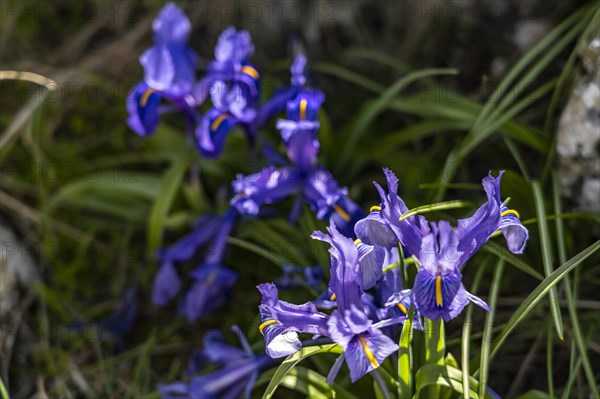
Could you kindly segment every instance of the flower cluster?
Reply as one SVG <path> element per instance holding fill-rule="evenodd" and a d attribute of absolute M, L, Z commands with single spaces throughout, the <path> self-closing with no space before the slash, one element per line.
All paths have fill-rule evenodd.
<path fill-rule="evenodd" d="M 482 180 L 488 200 L 470 217 L 458 220 L 456 229 L 447 221 L 429 221 L 419 215 L 402 218 L 409 210 L 397 193 L 398 179 L 390 170 L 385 169 L 388 192 L 375 182 L 382 201 L 378 206 L 373 206 L 369 215 L 355 224 L 355 231 L 357 238 L 354 242 L 340 233 L 333 222 L 328 229 L 329 234 L 315 232 L 312 237 L 330 244 L 331 263 L 329 288 L 325 296 L 301 305 L 295 305 L 278 299 L 277 289 L 274 284 L 262 284 L 257 286 L 263 298 L 259 309 L 262 321 L 259 329 L 265 339 L 267 354 L 274 358 L 290 355 L 302 347 L 297 333 L 307 333 L 316 336 L 324 336 L 341 346 L 353 382 L 375 368 L 399 348 L 385 327 L 406 322 L 410 307 L 414 306 L 413 319 L 415 328 L 422 328 L 421 318 L 450 320 L 456 317 L 468 303 L 472 302 L 489 311 L 488 305 L 481 299 L 467 292 L 462 282 L 462 269 L 468 260 L 498 229 L 504 234 L 509 248 L 513 253 L 522 253 L 529 234 L 520 221 L 518 212 L 505 206 L 500 197 L 500 182 L 503 171 L 496 177 L 489 175 Z M 399 248 L 404 248 L 413 258 L 418 270 L 411 289 L 404 289 L 399 268 Z M 337 361 L 328 378 L 331 383 L 341 364 Z M 329 314 L 317 310 L 317 306 L 336 310 Z M 374 289 L 375 295 L 368 294 L 368 289 Z"/>
<path fill-rule="evenodd" d="M 228 28 L 221 35 L 215 48 L 215 59 L 209 63 L 206 75 L 197 80 L 195 75 L 199 57 L 187 44 L 191 31 L 191 24 L 188 18 L 176 5 L 169 3 L 162 10 L 152 24 L 156 43 L 139 58 L 144 71 L 144 80 L 133 89 L 127 99 L 128 126 L 137 133 L 144 136 L 152 135 L 158 126 L 160 114 L 176 110 L 183 114 L 188 132 L 203 156 L 213 158 L 219 156 L 229 133 L 236 126 L 243 130 L 252 144 L 256 139 L 258 130 L 273 116 L 284 109 L 286 101 L 295 95 L 295 87 L 280 90 L 270 101 L 260 104 L 260 89 L 261 73 L 249 60 L 255 49 L 247 32 Z M 213 105 L 204 115 L 200 115 L 199 108 L 209 99 Z M 162 106 L 165 101 L 170 105 Z"/>
<path fill-rule="evenodd" d="M 272 117 L 285 110 L 286 117 L 276 122 L 289 160 L 279 159 L 277 167 L 272 162 L 259 172 L 246 176 L 238 175 L 232 186 L 233 192 L 229 210 L 220 216 L 208 215 L 202 217 L 195 223 L 193 231 L 170 246 L 159 251 L 160 268 L 154 280 L 153 301 L 157 306 L 165 305 L 179 293 L 182 283 L 178 266 L 196 259 L 201 248 L 207 253 L 189 275 L 192 281 L 180 305 L 180 313 L 192 321 L 210 312 L 222 303 L 238 275 L 223 265 L 227 240 L 240 216 L 260 217 L 261 207 L 292 197 L 297 198 L 289 217 L 291 224 L 298 217 L 303 203 L 307 203 L 320 219 L 332 218 L 339 230 L 352 236 L 354 223 L 364 216 L 362 209 L 348 197 L 346 188 L 341 188 L 330 172 L 317 163 L 319 147 L 317 136 L 319 125 L 318 114 L 325 97 L 321 90 L 306 87 L 306 57 L 300 54 L 291 65 L 291 86 L 276 91 L 273 97 L 264 103 L 260 104 L 261 75 L 257 67 L 248 61 L 255 49 L 248 33 L 228 28 L 221 34 L 215 48 L 215 60 L 209 63 L 206 75 L 196 82 L 195 71 L 198 56 L 186 45 L 192 26 L 183 12 L 173 4 L 167 4 L 153 23 L 156 44 L 141 56 L 140 60 L 144 70 L 144 81 L 135 87 L 128 99 L 129 125 L 137 134 L 150 135 L 157 129 L 160 113 L 175 109 L 183 113 L 190 134 L 203 157 L 215 157 L 221 154 L 227 134 L 236 126 L 245 131 L 251 144 L 258 138 L 258 132 Z M 213 105 L 201 116 L 198 108 L 209 99 Z M 172 105 L 164 107 L 160 104 L 166 101 Z M 267 158 L 274 158 L 269 152 Z"/>

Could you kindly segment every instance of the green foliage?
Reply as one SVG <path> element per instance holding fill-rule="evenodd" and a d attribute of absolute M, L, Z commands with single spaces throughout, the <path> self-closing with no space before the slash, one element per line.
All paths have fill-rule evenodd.
<path fill-rule="evenodd" d="M 312 73 L 368 93 L 360 98 L 348 98 L 338 108 L 351 110 L 342 121 L 326 103 L 320 118 L 321 159 L 363 207 L 378 200 L 371 180 L 382 181 L 381 167 L 389 167 L 400 175 L 400 193 L 412 210 L 402 217 L 424 213 L 462 218 L 477 208 L 482 198 L 478 180 L 490 169 L 508 169 L 502 187 L 522 214 L 532 236 L 524 257 L 513 256 L 498 239 L 492 239 L 464 270 L 472 291 L 489 292 L 487 300 L 493 312 L 484 313 L 470 305 L 464 317 L 447 323 L 426 321 L 426 333 L 412 331 L 414 308 L 400 333 L 398 354 L 380 367 L 378 377 L 367 376 L 353 386 L 342 373 L 330 388 L 323 377 L 342 349 L 334 344 L 306 347 L 260 377 L 254 393 L 268 399 L 290 395 L 315 398 L 359 398 L 391 394 L 396 397 L 491 397 L 487 387 L 509 390 L 510 382 L 495 376 L 497 356 L 513 359 L 523 351 L 508 344 L 511 333 L 539 330 L 539 319 L 550 319 L 561 342 L 548 339 L 549 390 L 558 396 L 598 397 L 598 375 L 590 345 L 597 344 L 598 318 L 594 311 L 579 307 L 579 297 L 597 293 L 600 241 L 593 242 L 591 231 L 600 227 L 600 217 L 582 212 L 564 213 L 553 166 L 556 116 L 570 83 L 577 78 L 576 45 L 598 29 L 598 6 L 590 3 L 566 18 L 513 66 L 487 99 L 474 99 L 446 87 L 460 70 L 445 68 L 417 69 L 375 49 L 353 48 L 341 56 L 386 69 L 393 78 L 364 75 L 352 67 L 326 62 L 311 62 Z M 48 396 L 78 397 L 89 387 L 89 397 L 156 397 L 156 383 L 180 378 L 191 349 L 200 346 L 200 334 L 210 327 L 228 328 L 233 323 L 248 331 L 257 351 L 262 351 L 262 338 L 256 331 L 258 297 L 254 285 L 279 278 L 281 263 L 330 266 L 327 251 L 308 236 L 325 225 L 305 208 L 295 226 L 287 223 L 287 202 L 273 217 L 249 221 L 237 227 L 228 242 L 234 248 L 226 263 L 242 275 L 230 302 L 219 314 L 189 326 L 177 318 L 175 305 L 161 310 L 150 305 L 150 281 L 156 270 L 154 252 L 182 235 L 199 215 L 227 208 L 227 186 L 237 173 L 249 173 L 257 169 L 240 137 L 232 137 L 221 160 L 203 161 L 179 129 L 164 121 L 153 138 L 137 138 L 124 127 L 125 114 L 120 104 L 96 130 L 82 115 L 99 110 L 78 106 L 65 134 L 49 134 L 57 105 L 39 101 L 23 128 L 17 130 L 0 152 L 3 167 L 2 190 L 19 200 L 9 211 L 36 225 L 33 241 L 45 279 L 33 286 L 34 310 L 25 320 L 26 326 L 42 323 L 91 322 L 111 312 L 125 286 L 138 285 L 140 314 L 122 352 L 115 353 L 109 343 L 38 339 L 32 370 L 18 370 L 13 373 L 41 375 L 53 380 Z M 318 294 L 310 286 L 284 293 L 299 303 Z M 518 396 L 522 399 L 552 397 L 538 388 Z M 37 25 L 23 20 L 23 35 L 36 35 Z M 502 304 L 509 295 L 525 299 L 517 306 Z M 0 378 L 0 397 L 8 398 L 4 374 Z M 407 261 L 406 282 L 418 265 Z M 51 257 L 44 253 L 50 246 L 62 249 Z M 449 352 L 462 353 L 458 363 Z M 3 116 L 2 124 L 9 124 L 13 118 Z M 569 350 L 568 361 L 557 358 Z M 563 69 L 554 77 L 557 62 Z M 84 386 L 73 376 L 83 375 Z M 58 174 L 48 172 L 58 164 Z M 561 377 L 552 368 L 560 366 Z"/>

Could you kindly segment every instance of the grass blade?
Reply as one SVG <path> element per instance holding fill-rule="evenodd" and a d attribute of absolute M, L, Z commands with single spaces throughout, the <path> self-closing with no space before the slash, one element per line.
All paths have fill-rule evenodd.
<path fill-rule="evenodd" d="M 492 241 L 488 241 L 483 249 L 495 255 L 524 272 L 537 279 L 541 281 L 544 279 L 544 276 L 527 263 L 520 258 L 513 254 L 505 248 L 501 246 L 497 243 Z"/>
<path fill-rule="evenodd" d="M 180 187 L 183 177 L 188 165 L 186 161 L 175 161 L 162 177 L 158 196 L 156 198 L 148 219 L 147 248 L 148 254 L 152 256 L 161 243 L 161 237 L 167 218 L 168 213 L 175 198 L 176 194 Z"/>
<path fill-rule="evenodd" d="M 572 290 L 569 276 L 566 276 L 564 285 L 569 316 L 571 321 L 573 338 L 575 341 L 590 389 L 594 397 L 600 397 L 593 370 L 590 363 L 585 343 L 583 338 L 575 304 L 577 299 Z M 564 227 L 561 218 L 556 218 L 556 234 L 558 246 L 559 259 L 562 264 L 566 258 Z M 558 178 L 555 171 L 553 174 L 553 197 L 555 214 L 561 215 L 561 208 Z"/>
<path fill-rule="evenodd" d="M 462 380 L 463 388 L 462 392 L 469 392 L 469 383 L 470 379 L 469 366 L 470 336 L 472 323 L 471 322 L 473 309 L 473 305 L 469 303 L 463 326 L 461 351 L 462 373 Z M 485 269 L 486 263 L 480 266 L 476 274 L 471 290 L 472 294 L 476 294 L 479 285 Z"/>
<path fill-rule="evenodd" d="M 459 369 L 446 365 L 442 366 L 435 364 L 430 364 L 422 367 L 416 374 L 417 392 L 413 398 L 421 398 L 421 393 L 425 387 L 432 385 L 443 386 L 450 388 L 466 397 L 473 398 L 479 398 L 478 393 L 478 383 L 475 378 L 468 376 L 466 383 L 464 383 L 462 374 Z M 484 398 L 494 399 L 492 395 L 486 391 Z"/>
<path fill-rule="evenodd" d="M 543 280 L 530 294 L 516 310 L 494 341 L 490 356 L 490 360 L 494 357 L 508 336 L 521 321 L 523 321 L 548 292 L 553 287 L 559 282 L 572 270 L 582 263 L 586 259 L 600 249 L 600 239 L 563 264 Z"/>
<path fill-rule="evenodd" d="M 412 306 L 409 311 L 408 317 L 403 326 L 399 342 L 398 359 L 398 398 L 409 398 L 412 396 L 413 386 L 412 376 L 413 364 L 412 344 L 413 332 L 413 325 L 414 309 Z"/>
<path fill-rule="evenodd" d="M 552 273 L 553 267 L 552 268 L 553 260 L 549 231 L 545 217 L 545 210 L 543 194 L 539 182 L 533 182 L 532 186 L 537 216 L 544 269 L 546 277 Z M 558 296 L 556 288 L 551 288 L 549 294 L 550 308 L 554 324 L 557 334 L 562 341 L 563 339 L 563 323 L 558 300 Z"/>
<path fill-rule="evenodd" d="M 472 204 L 471 202 L 460 200 L 454 200 L 452 201 L 440 202 L 433 204 L 426 205 L 414 208 L 408 211 L 402 215 L 399 219 L 401 221 L 406 219 L 409 217 L 425 213 L 443 210 L 452 209 L 463 208 L 471 206 Z"/>
<path fill-rule="evenodd" d="M 301 361 L 306 358 L 319 353 L 328 353 L 341 354 L 342 352 L 341 347 L 335 344 L 328 344 L 326 345 L 312 346 L 303 348 L 299 351 L 292 355 L 288 356 L 279 367 L 273 376 L 262 397 L 264 399 L 268 399 L 273 397 L 275 391 L 280 384 L 283 378 Z"/>
<path fill-rule="evenodd" d="M 489 352 L 492 339 L 492 332 L 499 289 L 504 267 L 505 260 L 501 259 L 497 263 L 492 280 L 492 285 L 490 291 L 488 304 L 492 310 L 486 314 L 485 322 L 481 347 L 480 371 L 479 384 L 479 396 L 482 397 L 484 396 L 488 379 L 489 361 Z"/>
<path fill-rule="evenodd" d="M 457 70 L 448 68 L 434 68 L 419 70 L 411 73 L 400 79 L 387 89 L 376 99 L 367 106 L 360 114 L 350 134 L 346 139 L 341 150 L 337 163 L 338 171 L 342 170 L 346 167 L 351 155 L 352 150 L 356 147 L 361 137 L 367 130 L 367 128 L 378 115 L 387 108 L 389 103 L 409 84 L 420 79 L 437 75 L 443 75 L 458 74 Z"/>

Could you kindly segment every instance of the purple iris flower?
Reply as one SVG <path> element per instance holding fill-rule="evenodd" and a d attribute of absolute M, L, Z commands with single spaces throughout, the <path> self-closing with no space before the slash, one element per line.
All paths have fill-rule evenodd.
<path fill-rule="evenodd" d="M 161 250 L 159 254 L 161 265 L 154 281 L 153 292 L 153 302 L 157 305 L 162 306 L 176 296 L 181 287 L 181 281 L 177 269 L 178 264 L 191 260 L 201 247 L 207 246 L 207 253 L 203 262 L 190 273 L 193 282 L 185 297 L 180 311 L 190 320 L 194 320 L 211 311 L 222 302 L 228 290 L 234 283 L 237 278 L 237 274 L 221 265 L 226 246 L 226 241 L 233 227 L 238 212 L 232 209 L 220 217 L 206 216 L 200 219 L 191 233 L 176 242 L 171 247 Z"/>
<path fill-rule="evenodd" d="M 379 330 L 382 326 L 391 324 L 389 320 L 382 321 L 374 324 L 367 314 L 362 299 L 363 294 L 360 282 L 360 262 L 368 253 L 359 254 L 359 250 L 352 240 L 341 235 L 332 223 L 328 229 L 329 235 L 319 232 L 313 233 L 312 237 L 330 243 L 331 265 L 331 273 L 330 288 L 334 292 L 337 308 L 332 314 L 328 322 L 329 337 L 343 348 L 343 354 L 350 370 L 351 379 L 353 383 L 368 372 L 379 367 L 386 357 L 398 350 L 398 345 Z M 333 380 L 338 370 L 334 368 L 328 378 L 329 383 Z"/>
<path fill-rule="evenodd" d="M 229 398 L 234 399 L 242 396 L 250 399 L 253 386 L 260 372 L 271 366 L 274 362 L 267 356 L 258 356 L 253 353 L 245 337 L 236 325 L 231 328 L 237 334 L 242 344 L 243 350 L 225 343 L 221 334 L 215 331 L 209 331 L 206 335 L 204 341 L 204 348 L 200 353 L 204 359 L 222 365 L 221 369 L 200 376 L 192 377 L 188 383 L 178 382 L 166 385 L 159 385 L 158 389 L 163 399 L 187 399 L 210 398 Z"/>
<path fill-rule="evenodd" d="M 400 221 L 400 216 L 409 210 L 397 194 L 398 180 L 390 170 L 384 169 L 388 185 L 388 194 L 375 182 L 381 198 L 381 207 L 375 211 L 379 214 L 371 216 L 369 223 L 357 224 L 356 231 L 359 238 L 374 241 L 382 237 L 379 233 L 384 227 L 388 228 L 416 259 L 420 265 L 412 291 L 414 305 L 421 314 L 433 320 L 442 318 L 446 321 L 455 318 L 470 301 L 487 310 L 488 306 L 483 300 L 467 292 L 463 284 L 461 271 L 468 259 L 499 229 L 503 231 L 510 250 L 515 253 L 522 253 L 528 236 L 527 231 L 518 218 L 518 213 L 503 206 L 500 197 L 500 183 L 502 172 L 496 177 L 489 175 L 483 179 L 483 186 L 487 195 L 487 200 L 471 217 L 458 220 L 456 229 L 452 227 L 448 221 L 429 222 L 422 216 L 413 216 Z M 381 229 L 377 228 L 375 223 L 381 223 Z"/>
<path fill-rule="evenodd" d="M 195 82 L 195 72 L 198 58 L 195 52 L 186 45 L 191 29 L 190 21 L 184 13 L 174 3 L 169 3 L 161 11 L 153 23 L 153 27 L 155 42 L 153 46 L 144 52 L 140 58 L 144 71 L 144 81 L 136 86 L 127 97 L 128 124 L 133 131 L 144 136 L 151 135 L 155 131 L 159 121 L 159 115 L 163 110 L 160 106 L 161 99 L 165 99 L 172 103 L 185 115 L 190 130 L 198 117 L 193 109 L 197 102 L 192 93 Z"/>
<path fill-rule="evenodd" d="M 247 176 L 239 175 L 233 185 L 235 195 L 231 203 L 242 214 L 256 215 L 263 205 L 277 202 L 295 195 L 298 199 L 290 216 L 291 221 L 296 219 L 300 211 L 302 201 L 306 201 L 317 214 L 318 219 L 332 218 L 341 230 L 351 235 L 354 223 L 362 217 L 363 213 L 359 206 L 349 199 L 346 190 L 340 187 L 329 171 L 316 165 L 316 157 L 319 146 L 316 136 L 318 127 L 317 115 L 325 97 L 320 91 L 298 87 L 299 92 L 297 96 L 287 102 L 287 119 L 278 121 L 277 126 L 281 131 L 291 164 L 279 167 L 269 166 L 257 173 Z M 292 82 L 296 84 L 303 83 L 305 58 L 302 56 L 297 58 L 292 67 Z"/>
<path fill-rule="evenodd" d="M 226 139 L 233 128 L 238 126 L 244 130 L 251 144 L 256 140 L 258 131 L 271 117 L 283 110 L 287 101 L 297 94 L 297 89 L 293 87 L 277 91 L 273 97 L 263 105 L 259 103 L 261 74 L 255 66 L 248 62 L 248 58 L 254 53 L 254 47 L 247 31 L 237 31 L 231 27 L 225 30 L 219 38 L 215 50 L 215 60 L 210 63 L 207 74 L 196 86 L 194 92 L 197 99 L 201 102 L 210 95 L 213 106 L 203 117 L 195 133 L 199 150 L 206 157 L 216 157 L 221 153 Z"/>
<path fill-rule="evenodd" d="M 274 284 L 268 283 L 257 286 L 262 296 L 261 304 L 259 307 L 262 323 L 258 328 L 265 339 L 266 352 L 270 357 L 275 358 L 283 357 L 294 353 L 301 349 L 302 345 L 298 337 L 298 332 L 313 334 L 312 336 L 327 335 L 327 321 L 329 317 L 325 314 L 318 311 L 315 305 L 310 302 L 300 305 L 293 304 L 279 300 L 277 289 Z"/>

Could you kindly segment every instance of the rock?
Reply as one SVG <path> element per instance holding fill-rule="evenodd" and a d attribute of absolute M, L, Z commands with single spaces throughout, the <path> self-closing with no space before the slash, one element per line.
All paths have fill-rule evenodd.
<path fill-rule="evenodd" d="M 573 200 L 577 208 L 583 211 L 588 211 L 600 213 L 600 87 L 599 78 L 600 70 L 599 66 L 600 58 L 600 31 L 597 36 L 579 52 L 586 72 L 575 88 L 560 118 L 558 129 L 557 151 L 559 160 L 559 174 L 562 194 Z"/>

